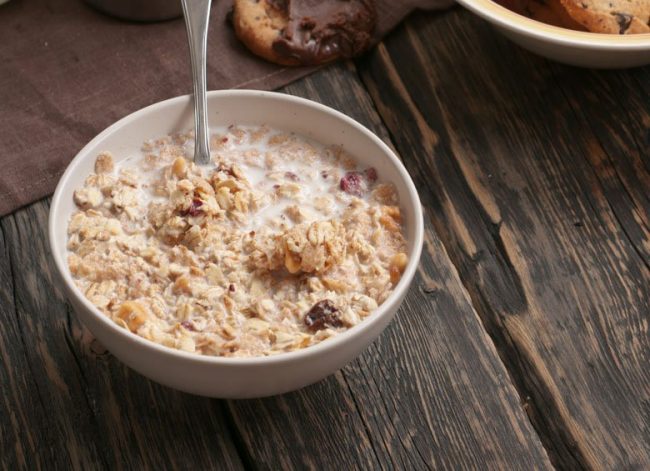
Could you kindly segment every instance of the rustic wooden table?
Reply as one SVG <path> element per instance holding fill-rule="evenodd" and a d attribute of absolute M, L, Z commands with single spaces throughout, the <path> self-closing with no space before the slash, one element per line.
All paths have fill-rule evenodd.
<path fill-rule="evenodd" d="M 518 49 L 468 12 L 455 8 L 449 12 L 414 16 L 363 59 L 323 70 L 283 90 L 341 109 L 374 130 L 400 153 L 419 189 L 426 213 L 426 241 L 420 269 L 396 321 L 358 360 L 324 381 L 297 392 L 261 400 L 223 401 L 191 396 L 154 384 L 119 363 L 79 324 L 57 285 L 46 239 L 48 201 L 40 201 L 0 220 L 0 382 L 3 396 L 0 408 L 1 467 L 96 468 L 408 469 L 435 468 L 515 469 L 578 468 L 641 470 L 650 468 L 650 158 L 650 68 L 596 72 L 557 65 Z"/>

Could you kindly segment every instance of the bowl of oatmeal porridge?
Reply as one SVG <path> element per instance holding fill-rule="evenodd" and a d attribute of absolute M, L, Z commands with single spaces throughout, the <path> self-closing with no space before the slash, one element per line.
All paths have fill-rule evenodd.
<path fill-rule="evenodd" d="M 380 139 L 350 117 L 311 101 L 277 93 L 253 91 L 217 91 L 207 94 L 211 132 L 211 164 L 203 166 L 193 164 L 192 97 L 183 96 L 152 105 L 122 119 L 101 133 L 79 152 L 62 177 L 52 200 L 49 225 L 50 245 L 66 294 L 80 319 L 116 357 L 135 370 L 160 383 L 195 394 L 228 398 L 260 397 L 294 390 L 324 378 L 355 358 L 384 329 L 396 313 L 417 268 L 422 245 L 422 212 L 416 189 L 398 158 Z"/>

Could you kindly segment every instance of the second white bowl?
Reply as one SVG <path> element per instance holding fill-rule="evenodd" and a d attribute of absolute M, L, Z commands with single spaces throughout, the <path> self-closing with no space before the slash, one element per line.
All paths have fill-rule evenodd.
<path fill-rule="evenodd" d="M 527 49 L 542 56 L 571 65 L 593 68 L 621 68 L 639 66 L 650 64 L 650 34 L 621 35 L 605 34 L 577 31 L 550 25 L 528 18 L 507 9 L 491 0 L 456 0 L 462 5 L 493 24 L 499 31 L 514 42 Z"/>

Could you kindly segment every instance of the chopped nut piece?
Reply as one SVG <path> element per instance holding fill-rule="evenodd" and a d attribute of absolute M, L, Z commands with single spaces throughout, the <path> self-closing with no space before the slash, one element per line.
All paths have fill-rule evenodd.
<path fill-rule="evenodd" d="M 407 255 L 405 253 L 401 252 L 393 256 L 391 260 L 391 265 L 396 267 L 403 272 L 407 265 L 408 259 Z"/>
<path fill-rule="evenodd" d="M 90 187 L 79 189 L 74 192 L 74 201 L 80 208 L 85 209 L 97 207 L 103 200 L 102 193 L 98 189 Z"/>
<path fill-rule="evenodd" d="M 174 292 L 177 294 L 191 294 L 191 283 L 189 278 L 185 276 L 179 276 L 174 283 Z"/>
<path fill-rule="evenodd" d="M 186 176 L 187 162 L 183 157 L 179 157 L 174 160 L 172 164 L 172 171 L 173 175 L 180 179 L 184 178 Z"/>
<path fill-rule="evenodd" d="M 300 258 L 292 254 L 289 250 L 285 250 L 285 266 L 289 273 L 294 274 L 298 273 L 301 267 L 300 262 Z"/>
<path fill-rule="evenodd" d="M 114 169 L 114 164 L 112 155 L 108 152 L 103 152 L 97 156 L 95 163 L 95 173 L 97 174 L 112 173 Z"/>
<path fill-rule="evenodd" d="M 147 317 L 147 313 L 143 305 L 136 301 L 125 301 L 120 307 L 117 313 L 118 318 L 122 319 L 130 331 L 135 332 L 146 322 Z"/>
<path fill-rule="evenodd" d="M 318 221 L 311 224 L 302 224 L 293 227 L 276 238 L 278 242 L 277 249 L 283 252 L 284 265 L 289 272 L 293 274 L 303 271 L 308 273 L 325 271 L 341 260 L 344 255 L 345 235 L 345 228 L 336 221 Z M 274 269 L 275 265 L 268 268 Z"/>
<path fill-rule="evenodd" d="M 382 206 L 382 214 L 379 219 L 380 223 L 388 230 L 394 232 L 399 232 L 400 229 L 401 217 L 399 208 L 395 206 Z"/>
<path fill-rule="evenodd" d="M 395 284 L 399 281 L 403 272 L 406 267 L 408 260 L 408 256 L 404 253 L 399 253 L 392 257 L 389 267 L 390 278 L 392 283 Z"/>

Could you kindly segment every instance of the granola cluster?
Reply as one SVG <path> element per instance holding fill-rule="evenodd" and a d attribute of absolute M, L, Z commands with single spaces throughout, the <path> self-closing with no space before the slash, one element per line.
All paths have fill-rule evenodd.
<path fill-rule="evenodd" d="M 143 155 L 116 163 L 108 152 L 98 155 L 94 172 L 72 196 L 78 208 L 68 224 L 68 264 L 75 281 L 92 303 L 121 326 L 145 338 L 170 347 L 206 355 L 229 356 L 261 356 L 300 349 L 322 341 L 359 323 L 382 303 L 399 280 L 408 261 L 401 226 L 401 214 L 394 185 L 379 182 L 374 168 L 357 169 L 352 159 L 339 148 L 321 146 L 295 135 L 274 131 L 266 127 L 229 126 L 211 136 L 213 165 L 199 167 L 192 162 L 193 134 L 176 135 L 144 144 Z"/>

